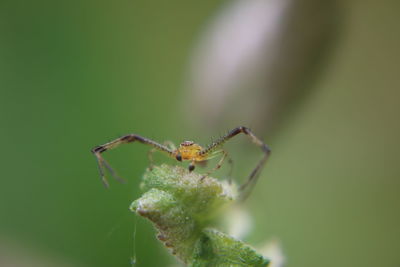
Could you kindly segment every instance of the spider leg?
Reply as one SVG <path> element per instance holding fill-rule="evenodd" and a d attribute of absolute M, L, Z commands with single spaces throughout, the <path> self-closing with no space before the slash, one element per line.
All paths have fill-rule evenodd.
<path fill-rule="evenodd" d="M 104 159 L 103 158 L 102 163 L 106 168 L 112 175 L 115 179 L 122 183 L 126 183 L 126 180 L 119 176 L 111 167 L 108 162 Z M 106 183 L 108 181 L 104 180 L 102 180 Z M 105 185 L 108 186 L 108 185 L 109 184 Z"/>
<path fill-rule="evenodd" d="M 153 153 L 160 149 L 152 148 L 152 149 L 148 151 L 149 167 L 150 170 L 152 170 L 154 166 L 154 164 Z M 163 141 L 163 145 L 167 147 L 172 151 L 176 150 L 176 147 L 173 142 L 169 141 L 165 141 L 164 143 Z"/>
<path fill-rule="evenodd" d="M 249 137 L 251 141 L 255 144 L 260 147 L 264 155 L 250 174 L 248 178 L 239 188 L 240 193 L 240 197 L 242 201 L 246 199 L 250 193 L 252 189 L 256 183 L 259 176 L 260 171 L 265 164 L 271 152 L 270 148 L 262 141 L 256 136 L 253 133 L 250 129 L 246 127 L 240 126 L 230 131 L 226 134 L 201 151 L 200 154 L 207 154 L 222 146 L 226 142 L 238 134 L 242 133 Z"/>
<path fill-rule="evenodd" d="M 122 144 L 130 143 L 135 141 L 152 146 L 154 149 L 162 151 L 167 153 L 172 157 L 174 152 L 167 147 L 156 142 L 150 139 L 145 138 L 135 134 L 129 134 L 102 145 L 94 147 L 91 151 L 96 157 L 101 178 L 105 186 L 108 187 L 109 185 L 104 172 L 104 167 L 110 172 L 113 177 L 120 181 L 122 180 L 116 173 L 102 156 L 101 154 L 106 151 L 114 148 Z"/>
<path fill-rule="evenodd" d="M 270 152 L 268 152 L 268 154 L 261 159 L 251 173 L 245 183 L 242 184 L 239 188 L 240 195 L 240 199 L 243 201 L 249 196 L 259 177 L 260 172 L 262 168 L 265 164 L 269 156 Z"/>
<path fill-rule="evenodd" d="M 200 181 L 204 180 L 205 178 L 213 172 L 219 169 L 222 165 L 224 161 L 228 154 L 227 153 L 225 150 L 221 150 L 220 154 L 221 153 L 223 154 L 216 166 L 201 177 Z"/>

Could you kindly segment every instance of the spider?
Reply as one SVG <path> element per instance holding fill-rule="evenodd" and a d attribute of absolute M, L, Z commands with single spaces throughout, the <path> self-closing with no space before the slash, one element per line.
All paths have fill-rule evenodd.
<path fill-rule="evenodd" d="M 141 143 L 149 145 L 153 147 L 149 152 L 148 156 L 150 161 L 150 169 L 152 168 L 153 162 L 152 153 L 158 150 L 179 161 L 190 161 L 187 171 L 191 172 L 195 169 L 195 165 L 204 163 L 210 159 L 222 155 L 216 166 L 204 175 L 202 176 L 201 180 L 203 180 L 206 176 L 220 168 L 228 155 L 226 151 L 222 148 L 224 143 L 240 133 L 247 135 L 253 143 L 260 147 L 264 155 L 250 174 L 248 178 L 239 188 L 239 192 L 245 192 L 246 190 L 254 185 L 262 168 L 267 160 L 271 152 L 270 147 L 253 134 L 253 133 L 248 127 L 240 126 L 233 129 L 204 148 L 192 141 L 183 141 L 177 149 L 172 142 L 165 142 L 164 144 L 160 144 L 150 139 L 134 134 L 128 134 L 103 145 L 97 146 L 91 150 L 97 160 L 101 178 L 105 186 L 110 187 L 104 173 L 104 166 L 117 180 L 122 180 L 104 159 L 101 154 L 107 150 L 114 148 L 122 144 L 137 141 Z"/>

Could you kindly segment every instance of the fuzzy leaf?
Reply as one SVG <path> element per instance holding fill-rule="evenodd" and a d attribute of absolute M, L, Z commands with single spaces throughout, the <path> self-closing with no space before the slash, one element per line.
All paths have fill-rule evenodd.
<path fill-rule="evenodd" d="M 170 249 L 172 254 L 188 265 L 197 267 L 206 266 L 268 266 L 268 261 L 258 254 L 249 246 L 210 227 L 213 221 L 221 211 L 236 199 L 236 187 L 209 177 L 202 179 L 202 175 L 193 172 L 189 173 L 186 169 L 176 166 L 161 165 L 145 172 L 141 188 L 145 192 L 142 197 L 132 203 L 130 209 L 137 214 L 150 220 L 158 231 L 157 237 L 166 247 Z"/>

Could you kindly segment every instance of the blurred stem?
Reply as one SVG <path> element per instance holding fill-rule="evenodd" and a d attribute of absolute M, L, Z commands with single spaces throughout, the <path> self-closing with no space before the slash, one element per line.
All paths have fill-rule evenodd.
<path fill-rule="evenodd" d="M 220 182 L 210 176 L 201 181 L 202 174 L 190 173 L 185 169 L 175 166 L 162 165 L 146 172 L 141 187 L 145 193 L 131 205 L 130 209 L 137 214 L 150 220 L 154 225 L 158 232 L 157 238 L 179 259 L 189 266 L 268 266 L 269 262 L 249 246 L 211 227 L 211 222 L 222 209 L 234 201 L 236 196 L 234 186 Z"/>

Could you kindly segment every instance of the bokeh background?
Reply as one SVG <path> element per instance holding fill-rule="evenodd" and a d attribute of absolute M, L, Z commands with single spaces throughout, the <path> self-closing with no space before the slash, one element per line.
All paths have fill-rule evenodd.
<path fill-rule="evenodd" d="M 273 154 L 246 206 L 253 218 L 253 228 L 246 241 L 255 246 L 260 246 L 272 238 L 280 239 L 287 267 L 338 266 L 399 266 L 400 214 L 400 176 L 399 153 L 400 149 L 399 16 L 400 6 L 397 1 L 318 1 L 308 0 L 290 1 L 256 0 L 240 1 L 164 1 L 45 1 L 1 0 L 0 5 L 0 116 L 1 121 L 0 246 L 0 266 L 131 266 L 130 259 L 136 254 L 137 266 L 167 266 L 174 261 L 157 241 L 150 223 L 129 212 L 129 204 L 139 196 L 140 177 L 147 166 L 147 147 L 135 144 L 124 146 L 105 155 L 119 173 L 130 181 L 125 185 L 112 180 L 110 189 L 106 190 L 100 181 L 91 148 L 127 133 L 137 133 L 160 141 L 171 140 L 177 143 L 189 138 L 204 144 L 214 137 L 237 125 L 248 125 L 272 147 Z M 240 180 L 259 157 L 258 151 L 242 136 L 227 146 L 235 161 L 234 179 Z M 169 162 L 160 156 L 157 162 Z"/>

